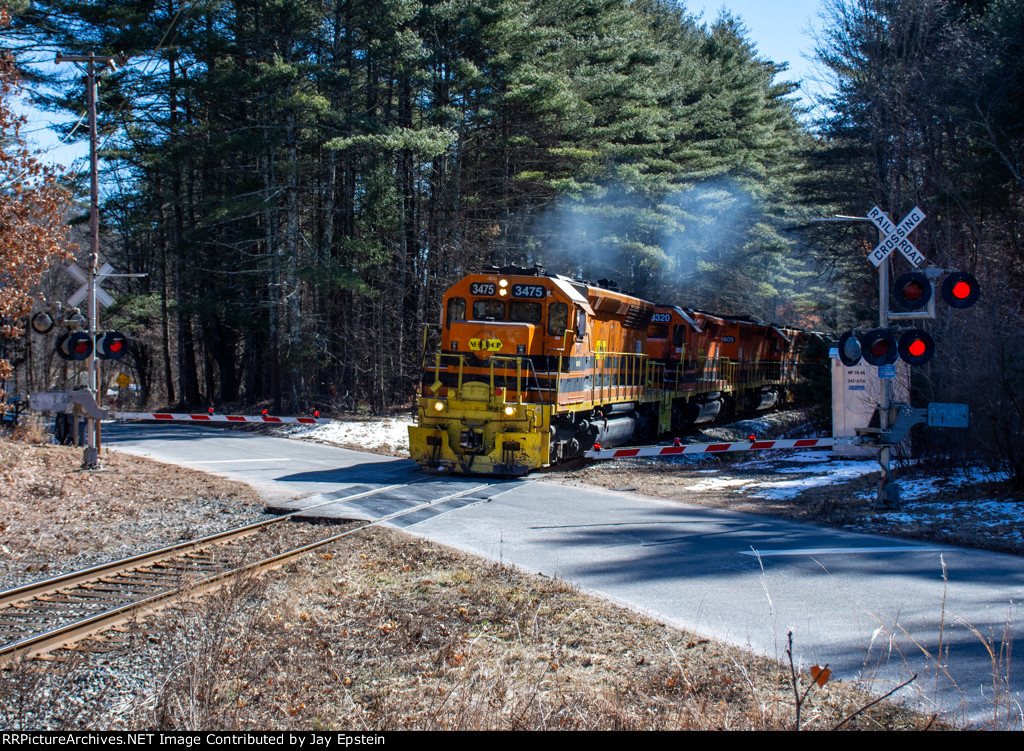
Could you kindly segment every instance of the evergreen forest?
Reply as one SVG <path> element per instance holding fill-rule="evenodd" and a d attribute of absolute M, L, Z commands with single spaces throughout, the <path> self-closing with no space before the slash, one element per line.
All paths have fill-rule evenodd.
<path fill-rule="evenodd" d="M 1017 0 L 825 0 L 816 58 L 830 91 L 813 110 L 803 109 L 785 67 L 763 57 L 735 18 L 699 19 L 673 0 L 5 0 L 10 18 L 0 38 L 24 91 L 42 108 L 79 117 L 85 112 L 85 81 L 76 66 L 32 64 L 55 51 L 127 56 L 98 86 L 102 165 L 101 256 L 125 276 L 107 283 L 116 300 L 104 313 L 104 325 L 130 335 L 130 355 L 105 375 L 124 370 L 138 387 L 138 404 L 231 410 L 250 404 L 285 413 L 360 404 L 374 411 L 409 405 L 419 380 L 424 323 L 439 320 L 441 293 L 461 275 L 488 265 L 524 264 L 583 279 L 607 278 L 650 299 L 836 333 L 877 321 L 877 275 L 866 259 L 879 234 L 866 221 L 815 221 L 838 216 L 861 217 L 875 204 L 897 222 L 916 205 L 928 216 L 912 239 L 932 264 L 977 275 L 983 292 L 979 304 L 965 311 L 943 311 L 927 327 L 937 343 L 937 358 L 914 371 L 915 400 L 969 402 L 973 429 L 927 439 L 934 455 L 977 453 L 1024 485 L 1024 457 L 1016 439 L 1024 426 L 1024 4 Z M 38 334 L 11 343 L 16 388 L 65 388 L 75 373 Z M 88 173 L 59 177 L 76 198 L 65 214 L 80 260 L 87 252 Z M 74 282 L 60 270 L 47 273 L 38 287 L 51 299 L 66 299 Z M 73 119 L 62 134 L 68 141 L 87 137 L 87 129 Z M 0 145 L 6 153 L 18 139 L 5 129 Z M 894 273 L 910 270 L 897 256 Z"/>

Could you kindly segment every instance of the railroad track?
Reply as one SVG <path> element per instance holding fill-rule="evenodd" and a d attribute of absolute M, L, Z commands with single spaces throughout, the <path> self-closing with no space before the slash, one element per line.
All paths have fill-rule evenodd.
<path fill-rule="evenodd" d="M 492 480 L 363 522 L 352 522 L 343 531 L 312 541 L 302 540 L 302 529 L 286 523 L 311 509 L 307 508 L 216 534 L 0 592 L 0 667 L 20 659 L 38 657 L 59 649 L 67 649 L 84 640 L 124 625 L 180 601 L 200 597 L 242 574 L 252 575 L 275 569 L 307 553 L 359 531 L 504 482 Z M 429 480 L 416 480 L 332 499 L 323 505 L 397 491 Z"/>

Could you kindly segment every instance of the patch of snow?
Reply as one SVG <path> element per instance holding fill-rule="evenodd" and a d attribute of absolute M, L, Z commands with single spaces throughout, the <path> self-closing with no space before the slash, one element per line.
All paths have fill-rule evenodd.
<path fill-rule="evenodd" d="M 780 461 L 799 463 L 821 462 L 824 452 L 810 450 L 793 452 L 781 450 L 777 451 L 767 450 L 756 453 L 757 458 L 750 461 L 738 463 L 734 466 L 745 468 L 756 468 L 766 466 L 774 466 Z M 803 469 L 794 469 L 790 471 L 807 471 Z"/>
<path fill-rule="evenodd" d="M 942 479 L 936 478 L 929 479 L 897 480 L 900 487 L 900 494 L 901 502 L 903 502 L 929 496 L 941 490 L 941 485 L 945 483 Z"/>
<path fill-rule="evenodd" d="M 1008 520 L 1024 521 L 1024 506 L 1018 503 L 1011 501 L 980 500 L 974 501 L 971 505 L 974 510 L 980 513 L 1001 517 Z"/>
<path fill-rule="evenodd" d="M 849 480 L 878 470 L 877 462 L 860 462 L 839 464 L 828 462 L 810 466 L 792 467 L 781 467 L 776 470 L 781 473 L 818 473 L 823 475 L 822 480 L 828 480 L 829 482 Z"/>
<path fill-rule="evenodd" d="M 732 478 L 710 478 L 699 481 L 693 485 L 689 486 L 688 490 L 695 491 L 700 491 L 718 489 L 730 487 L 740 487 L 748 485 L 753 481 L 748 479 Z"/>
<path fill-rule="evenodd" d="M 779 473 L 810 473 L 818 475 L 799 479 L 751 483 L 748 487 L 760 490 L 754 494 L 758 497 L 777 500 L 788 500 L 794 498 L 808 488 L 830 485 L 849 480 L 877 470 L 877 465 L 869 462 L 857 462 L 849 464 L 824 463 L 800 467 L 782 467 L 775 469 Z"/>
<path fill-rule="evenodd" d="M 368 449 L 408 452 L 408 429 L 413 423 L 411 419 L 400 417 L 363 420 L 333 420 L 330 424 L 313 426 L 301 425 L 283 431 L 286 435 L 319 442 L 362 447 Z"/>

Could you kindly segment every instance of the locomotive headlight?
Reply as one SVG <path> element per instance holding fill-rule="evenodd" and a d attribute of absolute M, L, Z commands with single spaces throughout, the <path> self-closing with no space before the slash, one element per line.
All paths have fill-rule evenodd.
<path fill-rule="evenodd" d="M 445 405 L 443 401 L 436 401 L 433 406 L 434 410 L 439 413 L 444 411 Z"/>
<path fill-rule="evenodd" d="M 498 292 L 499 296 L 503 297 L 508 295 L 508 291 L 506 288 L 500 288 Z"/>
<path fill-rule="evenodd" d="M 499 282 L 499 287 L 504 288 L 508 287 L 508 280 L 502 278 Z"/>
<path fill-rule="evenodd" d="M 504 406 L 504 412 L 506 416 L 511 417 L 515 416 L 516 410 L 515 406 L 511 405 Z"/>

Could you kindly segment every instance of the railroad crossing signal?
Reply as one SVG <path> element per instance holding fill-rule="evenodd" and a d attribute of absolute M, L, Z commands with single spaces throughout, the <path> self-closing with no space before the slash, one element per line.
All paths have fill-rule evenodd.
<path fill-rule="evenodd" d="M 893 225 L 886 215 L 875 205 L 868 213 L 867 217 L 879 230 L 885 237 L 873 250 L 868 259 L 877 267 L 895 250 L 899 250 L 914 267 L 918 267 L 925 261 L 925 257 L 907 238 L 911 231 L 923 221 L 925 214 L 917 206 L 897 225 Z"/>
<path fill-rule="evenodd" d="M 874 366 L 891 365 L 895 363 L 899 356 L 898 345 L 896 339 L 888 329 L 875 329 L 860 335 L 862 354 L 865 361 Z"/>
<path fill-rule="evenodd" d="M 857 365 L 862 358 L 863 350 L 860 340 L 853 331 L 849 331 L 842 334 L 837 345 L 838 353 L 840 360 L 848 367 L 853 367 Z"/>

